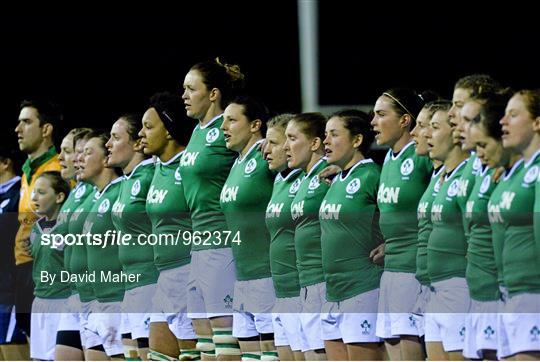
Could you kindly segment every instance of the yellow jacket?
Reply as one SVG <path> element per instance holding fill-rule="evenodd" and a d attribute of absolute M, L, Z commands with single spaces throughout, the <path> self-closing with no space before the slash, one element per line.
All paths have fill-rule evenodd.
<path fill-rule="evenodd" d="M 21 191 L 18 212 L 18 218 L 20 225 L 16 235 L 14 251 L 15 251 L 15 261 L 17 266 L 32 261 L 32 257 L 27 253 L 24 245 L 28 242 L 31 231 L 34 224 L 38 218 L 34 211 L 34 206 L 31 197 L 32 192 L 35 186 L 35 182 L 39 175 L 47 171 L 60 171 L 61 167 L 54 147 L 51 147 L 47 153 L 39 157 L 33 161 L 28 160 L 23 167 L 23 175 L 21 181 Z M 30 183 L 27 182 L 30 177 Z"/>

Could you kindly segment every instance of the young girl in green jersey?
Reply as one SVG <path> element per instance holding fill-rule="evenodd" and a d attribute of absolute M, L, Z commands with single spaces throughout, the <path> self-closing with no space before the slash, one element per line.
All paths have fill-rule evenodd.
<path fill-rule="evenodd" d="M 180 171 L 184 184 L 185 195 L 191 214 L 194 235 L 204 236 L 205 242 L 192 242 L 192 253 L 190 279 L 188 290 L 188 310 L 200 343 L 199 347 L 206 353 L 205 358 L 223 358 L 218 355 L 229 356 L 224 358 L 237 358 L 240 354 L 236 339 L 232 335 L 232 302 L 234 298 L 234 284 L 236 279 L 233 258 L 228 237 L 226 220 L 220 208 L 219 197 L 231 167 L 237 157 L 236 153 L 226 148 L 223 133 L 220 128 L 223 121 L 223 111 L 230 101 L 243 88 L 244 76 L 237 65 L 224 64 L 218 60 L 205 62 L 194 65 L 186 75 L 183 83 L 184 91 L 182 96 L 188 117 L 199 120 L 180 162 Z"/>
<path fill-rule="evenodd" d="M 384 338 L 389 357 L 393 360 L 414 360 L 422 357 L 422 347 L 418 338 L 419 333 L 412 312 L 420 291 L 420 283 L 415 279 L 418 236 L 418 224 L 416 213 L 418 202 L 429 183 L 432 170 L 432 164 L 428 157 L 417 155 L 410 131 L 414 128 L 417 116 L 430 94 L 421 95 L 410 89 L 397 89 L 386 90 L 377 100 L 374 109 L 374 116 L 371 123 L 376 135 L 377 145 L 390 147 L 383 164 L 377 198 L 378 206 L 380 210 L 380 227 L 385 239 L 385 251 L 384 272 L 381 279 L 379 305 L 379 316 L 377 322 L 377 336 Z"/>
<path fill-rule="evenodd" d="M 140 127 L 140 116 L 127 114 L 120 117 L 113 125 L 110 132 L 110 137 L 106 144 L 108 152 L 108 166 L 122 169 L 124 176 L 120 186 L 119 196 L 112 207 L 112 220 L 116 229 L 127 235 L 131 235 L 132 240 L 151 234 L 151 224 L 145 212 L 146 198 L 154 172 L 153 160 L 145 157 L 138 134 Z M 149 326 L 146 322 L 146 314 L 150 312 L 152 306 L 148 302 L 155 293 L 158 271 L 155 266 L 153 249 L 151 245 L 138 242 L 134 245 L 119 245 L 119 259 L 122 265 L 122 270 L 127 274 L 141 276 L 135 280 L 125 283 L 125 294 L 122 303 L 122 335 L 124 347 L 124 354 L 126 358 L 135 358 L 139 356 L 146 361 L 148 350 Z"/>
<path fill-rule="evenodd" d="M 287 166 L 292 169 L 301 168 L 305 174 L 291 205 L 291 217 L 295 227 L 294 239 L 299 277 L 302 312 L 300 316 L 303 333 L 304 343 L 303 350 L 308 360 L 317 360 L 326 359 L 321 328 L 320 315 L 323 305 L 326 301 L 326 288 L 322 263 L 321 248 L 321 232 L 318 212 L 323 198 L 329 187 L 326 183 L 320 181 L 318 175 L 327 165 L 324 155 L 324 147 L 323 142 L 326 123 L 326 117 L 319 113 L 302 113 L 294 117 L 288 124 L 285 132 L 287 139 L 284 146 L 287 158 Z"/>
<path fill-rule="evenodd" d="M 81 233 L 89 236 L 91 240 L 85 242 L 87 268 L 78 277 L 87 280 L 87 284 L 91 289 L 91 298 L 94 298 L 89 308 L 89 312 L 82 324 L 86 349 L 85 354 L 86 359 L 104 359 L 110 357 L 116 358 L 123 355 L 120 329 L 121 321 L 121 304 L 124 294 L 124 278 L 120 279 L 122 268 L 118 258 L 118 241 L 114 241 L 114 227 L 111 217 L 113 204 L 118 196 L 121 179 L 114 169 L 107 166 L 108 153 L 105 144 L 108 139 L 108 134 L 97 132 L 88 135 L 88 140 L 84 147 L 84 154 L 81 169 L 81 180 L 89 183 L 97 187 L 86 213 Z"/>
<path fill-rule="evenodd" d="M 187 316 L 187 286 L 190 269 L 190 256 L 191 246 L 187 242 L 191 234 L 191 222 L 188 208 L 184 194 L 184 183 L 179 171 L 181 157 L 187 141 L 187 121 L 181 101 L 177 96 L 168 92 L 159 92 L 151 97 L 148 108 L 142 117 L 142 128 L 139 134 L 144 153 L 157 158 L 155 169 L 146 197 L 146 212 L 151 224 L 151 236 L 159 238 L 153 247 L 154 264 L 159 272 L 155 297 L 151 299 L 150 334 L 150 360 L 178 358 L 188 360 L 200 358 L 200 353 L 196 349 L 196 338 L 190 320 Z M 177 240 L 176 245 L 171 240 Z"/>
<path fill-rule="evenodd" d="M 504 285 L 507 289 L 509 298 L 505 304 L 502 316 L 502 332 L 507 339 L 498 354 L 502 357 L 512 357 L 518 360 L 540 359 L 540 270 L 537 266 L 538 249 L 535 243 L 533 210 L 537 182 L 540 168 L 540 90 L 521 90 L 513 95 L 507 104 L 505 115 L 501 121 L 503 147 L 516 151 L 523 157 L 524 165 L 511 176 L 498 204 L 500 216 L 504 223 L 504 238 L 502 256 L 503 279 Z"/>
<path fill-rule="evenodd" d="M 70 283 L 60 281 L 64 269 L 63 250 L 53 245 L 49 234 L 54 233 L 54 229 L 60 209 L 70 192 L 69 184 L 62 178 L 60 173 L 56 171 L 43 172 L 37 179 L 32 197 L 36 212 L 41 217 L 34 226 L 30 235 L 31 249 L 33 261 L 34 300 L 32 304 L 30 354 L 31 358 L 42 360 L 54 360 L 55 356 L 56 334 L 61 314 L 71 293 Z"/>
<path fill-rule="evenodd" d="M 223 187 L 220 198 L 220 203 L 233 239 L 231 244 L 236 268 L 236 279 L 234 291 L 233 313 L 233 337 L 238 338 L 243 358 L 263 358 L 267 360 L 277 360 L 277 352 L 275 348 L 271 313 L 275 300 L 275 293 L 271 277 L 269 256 L 270 238 L 264 222 L 266 205 L 271 197 L 275 173 L 269 170 L 260 149 L 266 129 L 266 123 L 269 117 L 269 112 L 265 105 L 251 97 L 241 96 L 232 100 L 225 110 L 222 126 L 227 148 L 237 153 L 238 157 L 235 162 Z"/>
<path fill-rule="evenodd" d="M 429 236 L 427 247 L 427 269 L 432 291 L 429 301 L 426 307 L 425 322 L 425 336 L 428 359 L 462 358 L 461 353 L 463 346 L 465 316 L 469 309 L 470 299 L 465 277 L 466 259 L 466 239 L 462 222 L 462 216 L 457 203 L 456 197 L 460 190 L 458 182 L 467 160 L 467 153 L 461 149 L 461 145 L 454 142 L 451 136 L 453 129 L 449 122 L 448 111 L 452 104 L 448 102 L 433 114 L 427 136 L 428 140 L 430 158 L 443 162 L 445 169 L 445 176 L 433 201 L 431 209 L 432 230 Z"/>
<path fill-rule="evenodd" d="M 294 169 L 288 168 L 284 145 L 286 140 L 285 131 L 288 123 L 295 116 L 292 114 L 282 114 L 271 119 L 268 123 L 264 153 L 269 169 L 274 172 L 279 172 L 275 179 L 271 198 L 266 209 L 266 223 L 270 236 L 270 249 L 269 253 L 272 276 L 276 299 L 273 311 L 273 323 L 275 342 L 280 360 L 305 360 L 302 351 L 302 331 L 299 315 L 301 311 L 300 288 L 294 241 L 294 225 L 290 217 L 291 205 L 298 189 L 304 173 L 300 168 Z"/>
<path fill-rule="evenodd" d="M 383 269 L 372 261 L 370 252 L 383 242 L 378 224 L 377 193 L 381 168 L 365 156 L 374 138 L 368 115 L 358 110 L 343 110 L 332 115 L 326 125 L 325 151 L 328 163 L 337 165 L 342 171 L 336 175 L 320 206 L 319 217 L 321 229 L 322 261 L 326 286 L 326 302 L 322 309 L 322 336 L 325 341 L 327 355 L 330 360 L 380 360 L 380 339 L 375 335 L 380 278 Z"/>
<path fill-rule="evenodd" d="M 495 173 L 500 166 L 508 170 L 512 163 L 516 161 L 516 154 L 508 149 L 504 149 L 501 141 L 502 131 L 499 121 L 504 115 L 504 111 L 510 96 L 507 91 L 500 93 L 482 93 L 471 98 L 462 108 L 464 121 L 468 117 L 466 113 L 469 103 L 473 102 L 480 105 L 480 111 L 478 115 L 470 120 L 469 131 L 469 136 L 476 146 L 476 155 L 483 165 L 483 169 L 477 174 L 472 190 L 467 202 L 465 217 L 465 227 L 469 230 L 466 277 L 471 299 L 471 308 L 465 322 L 465 337 L 464 356 L 468 358 L 486 358 L 490 360 L 496 359 L 497 343 L 499 336 L 497 317 L 501 299 L 499 288 L 496 258 L 493 249 L 501 250 L 500 245 L 495 248 L 495 244 L 500 244 L 500 236 L 504 233 L 496 224 L 490 225 L 488 214 L 488 202 L 498 184 L 505 184 L 504 177 L 502 183 Z"/>

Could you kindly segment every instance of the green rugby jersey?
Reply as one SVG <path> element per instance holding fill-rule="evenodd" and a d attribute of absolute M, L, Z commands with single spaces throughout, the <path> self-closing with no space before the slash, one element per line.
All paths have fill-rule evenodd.
<path fill-rule="evenodd" d="M 347 171 L 343 171 L 335 177 L 320 206 L 319 215 L 321 232 L 322 260 L 326 284 L 327 300 L 331 302 L 337 302 L 345 300 L 379 287 L 382 268 L 373 262 L 369 253 L 382 242 L 382 236 L 378 224 L 377 195 L 380 173 L 380 168 L 370 159 L 365 159 L 357 163 Z"/>
<path fill-rule="evenodd" d="M 493 191 L 497 185 L 492 179 L 494 171 L 485 166 L 485 169 L 477 173 L 475 182 L 466 205 L 466 209 L 465 218 L 468 224 L 469 229 L 466 277 L 471 298 L 478 301 L 495 301 L 500 299 L 499 285 L 497 281 L 497 269 L 495 263 L 492 240 L 492 232 L 488 217 L 488 202 Z"/>
<path fill-rule="evenodd" d="M 427 245 L 433 226 L 431 220 L 431 209 L 433 201 L 441 186 L 441 175 L 444 171 L 444 166 L 440 166 L 439 168 L 433 171 L 429 185 L 422 196 L 418 204 L 417 214 L 418 222 L 418 246 L 416 260 L 416 279 L 423 285 L 429 285 L 430 283 L 427 267 Z"/>
<path fill-rule="evenodd" d="M 57 218 L 56 224 L 53 232 L 56 234 L 67 235 L 69 232 L 69 220 L 72 214 L 79 205 L 81 205 L 88 196 L 92 194 L 94 190 L 92 185 L 80 181 L 70 193 L 66 201 L 64 202 Z M 73 246 L 69 245 L 65 245 L 63 249 L 64 251 L 64 269 L 70 272 L 70 263 Z M 71 285 L 72 289 L 72 293 L 77 293 L 77 291 L 74 283 Z"/>
<path fill-rule="evenodd" d="M 184 184 L 184 192 L 191 214 L 192 223 L 194 232 L 205 233 L 211 233 L 212 237 L 206 243 L 192 244 L 192 250 L 199 250 L 231 247 L 218 238 L 224 239 L 224 231 L 228 230 L 226 221 L 220 206 L 220 195 L 224 184 L 229 174 L 232 165 L 237 157 L 237 153 L 226 148 L 223 132 L 220 128 L 223 122 L 223 115 L 216 117 L 204 126 L 196 125 L 190 140 L 180 162 L 180 171 Z"/>
<path fill-rule="evenodd" d="M 51 247 L 51 245 L 43 245 L 41 238 L 43 234 L 54 233 L 54 226 L 57 220 L 47 221 L 44 217 L 35 223 L 32 229 L 30 236 L 31 249 L 33 260 L 33 266 L 32 273 L 34 284 L 34 296 L 49 299 L 60 299 L 69 297 L 71 294 L 71 287 L 69 283 L 61 282 L 61 273 L 64 269 L 64 255 L 63 250 Z M 46 272 L 49 277 L 54 276 L 54 280 L 48 279 L 42 279 L 42 272 Z"/>
<path fill-rule="evenodd" d="M 416 154 L 414 142 L 410 142 L 394 157 L 392 150 L 388 151 L 382 168 L 377 198 L 378 206 L 380 210 L 380 227 L 385 239 L 385 271 L 416 273 L 416 259 L 418 239 L 418 221 L 416 213 L 419 201 L 428 186 L 433 168 L 431 160 L 425 156 L 420 156 Z"/>
<path fill-rule="evenodd" d="M 123 300 L 124 292 L 124 283 L 121 281 L 116 281 L 102 278 L 105 276 L 120 275 L 123 266 L 120 264 L 118 251 L 119 247 L 117 242 L 110 242 L 114 239 L 110 236 L 106 246 L 104 241 L 98 244 L 86 243 L 88 270 L 96 274 L 95 280 L 92 284 L 95 296 L 99 302 L 118 302 Z M 123 176 L 112 181 L 101 191 L 95 193 L 92 207 L 84 223 L 83 229 L 83 233 L 89 233 L 95 241 L 98 235 L 104 240 L 108 232 L 116 231 L 112 221 L 112 206 L 118 197 Z"/>
<path fill-rule="evenodd" d="M 536 263 L 536 252 L 533 219 L 535 188 L 540 169 L 540 151 L 537 151 L 512 178 L 508 188 L 503 192 L 499 206 L 502 219 L 507 223 L 505 228 L 502 258 L 503 264 L 503 279 L 510 296 L 522 293 L 540 293 L 540 269 Z"/>
<path fill-rule="evenodd" d="M 231 232 L 232 248 L 236 269 L 236 278 L 240 281 L 251 280 L 271 277 L 269 254 L 270 242 L 270 237 L 265 224 L 265 210 L 272 193 L 273 183 L 276 174 L 269 170 L 267 163 L 257 148 L 264 140 L 255 143 L 246 153 L 243 157 L 238 157 L 233 166 L 221 192 L 220 199 L 221 207 L 226 217 L 228 227 Z M 233 240 L 238 232 L 239 240 Z"/>
<path fill-rule="evenodd" d="M 475 152 L 471 152 L 470 156 L 466 165 L 463 170 L 462 174 L 459 180 L 459 187 L 457 196 L 456 196 L 458 205 L 463 218 L 463 225 L 467 239 L 469 238 L 470 228 L 470 218 L 469 220 L 465 218 L 466 212 L 466 205 L 475 183 L 477 174 L 483 171 L 481 160 L 477 157 Z"/>
<path fill-rule="evenodd" d="M 463 217 L 457 202 L 457 196 L 459 189 L 461 175 L 468 161 L 464 160 L 448 175 L 446 175 L 438 193 L 435 197 L 432 204 L 431 211 L 432 231 L 428 239 L 427 252 L 427 267 L 429 278 L 432 283 L 449 279 L 453 277 L 465 277 L 467 242 L 463 226 Z"/>
<path fill-rule="evenodd" d="M 154 262 L 159 271 L 179 267 L 189 264 L 191 247 L 190 238 L 192 229 L 188 206 L 184 194 L 184 183 L 179 170 L 182 151 L 166 162 L 158 161 L 155 166 L 155 170 L 146 201 L 146 211 L 152 226 L 152 234 L 165 238 L 165 242 L 156 243 L 153 248 Z"/>
<path fill-rule="evenodd" d="M 267 229 L 270 234 L 270 249 L 269 256 L 273 282 L 276 295 L 278 298 L 299 297 L 300 288 L 294 239 L 294 231 L 295 227 L 290 216 L 292 202 L 298 190 L 304 174 L 301 169 L 295 169 L 290 171 L 284 178 L 281 173 L 277 175 L 275 179 L 271 198 L 266 209 L 266 221 Z"/>
<path fill-rule="evenodd" d="M 69 234 L 75 236 L 82 235 L 84 223 L 94 203 L 94 197 L 97 191 L 96 187 L 88 185 L 86 188 L 90 188 L 90 192 L 82 202 L 76 208 L 70 215 L 68 229 Z M 77 243 L 68 247 L 71 251 L 68 271 L 74 275 L 84 275 L 88 273 L 88 266 L 86 246 L 84 242 L 82 243 Z M 75 284 L 76 289 L 82 302 L 89 302 L 95 299 L 94 291 L 91 283 L 78 280 Z"/>
<path fill-rule="evenodd" d="M 523 166 L 523 159 L 519 159 L 510 169 L 505 171 L 505 173 L 500 179 L 492 193 L 488 202 L 488 216 L 492 232 L 492 242 L 494 254 L 494 259 L 497 272 L 497 281 L 500 286 L 504 286 L 502 257 L 504 240 L 504 232 L 506 228 L 506 223 L 502 218 L 500 210 L 500 205 L 503 193 L 507 190 L 514 174 L 520 170 Z"/>
<path fill-rule="evenodd" d="M 147 194 L 151 184 L 154 173 L 154 164 L 152 159 L 148 159 L 140 162 L 129 174 L 124 176 L 120 186 L 119 195 L 112 208 L 112 221 L 116 229 L 126 235 L 132 235 L 131 245 L 119 244 L 119 260 L 125 273 L 134 275 L 138 274 L 141 276 L 135 281 L 129 281 L 125 283 L 125 289 L 127 290 L 146 285 L 156 283 L 159 275 L 158 271 L 154 264 L 154 259 L 153 246 L 145 242 L 138 242 L 136 238 L 149 235 L 152 231 L 152 225 L 146 213 L 146 204 Z"/>
<path fill-rule="evenodd" d="M 319 283 L 324 281 L 324 274 L 322 264 L 321 237 L 321 233 L 319 217 L 319 209 L 322 201 L 329 187 L 326 183 L 319 181 L 318 175 L 328 164 L 324 158 L 321 158 L 304 177 L 291 205 L 291 215 L 295 228 L 294 238 L 300 286 L 303 287 Z"/>

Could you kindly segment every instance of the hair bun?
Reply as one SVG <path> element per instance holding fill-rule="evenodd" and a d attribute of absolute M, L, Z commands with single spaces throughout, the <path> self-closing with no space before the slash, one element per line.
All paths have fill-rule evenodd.
<path fill-rule="evenodd" d="M 222 63 L 219 58 L 217 56 L 215 60 L 218 65 L 222 66 L 230 77 L 233 82 L 240 81 L 244 81 L 245 76 L 244 75 L 241 71 L 239 66 L 236 64 L 232 64 Z"/>

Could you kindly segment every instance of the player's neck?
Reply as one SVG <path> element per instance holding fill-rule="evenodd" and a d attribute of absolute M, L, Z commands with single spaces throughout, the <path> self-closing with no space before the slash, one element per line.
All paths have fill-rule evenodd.
<path fill-rule="evenodd" d="M 447 157 L 444 162 L 445 169 L 446 174 L 450 174 L 462 161 L 466 159 L 470 156 L 468 152 L 462 150 L 460 146 L 455 146 L 449 153 Z"/>

